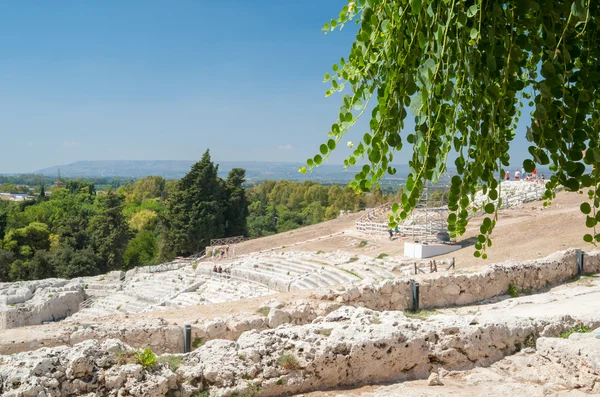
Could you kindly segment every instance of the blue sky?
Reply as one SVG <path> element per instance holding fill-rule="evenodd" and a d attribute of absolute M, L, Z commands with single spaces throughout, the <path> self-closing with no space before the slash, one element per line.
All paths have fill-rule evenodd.
<path fill-rule="evenodd" d="M 336 60 L 347 54 L 354 37 L 351 29 L 326 35 L 321 30 L 323 23 L 338 14 L 346 0 L 216 0 L 165 0 L 42 1 L 5 2 L 0 17 L 0 134 L 3 150 L 0 159 L 0 173 L 29 172 L 49 166 L 83 160 L 195 160 L 209 147 L 215 160 L 302 161 L 316 153 L 337 113 L 341 96 L 325 98 L 322 78 Z M 346 140 L 355 140 L 366 131 L 365 119 Z M 349 149 L 344 147 L 329 162 L 340 163 Z M 525 154 L 527 146 L 522 142 L 518 151 Z M 402 157 L 397 162 L 406 163 L 408 158 Z"/>

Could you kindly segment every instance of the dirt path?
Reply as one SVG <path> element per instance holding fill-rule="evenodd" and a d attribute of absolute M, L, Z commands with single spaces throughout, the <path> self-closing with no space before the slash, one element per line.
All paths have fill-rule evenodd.
<path fill-rule="evenodd" d="M 578 208 L 585 197 L 576 193 L 559 192 L 550 207 L 544 207 L 541 201 L 528 203 L 518 208 L 502 210 L 499 214 L 499 220 L 492 236 L 493 245 L 488 250 L 488 260 L 483 260 L 473 257 L 475 240 L 484 217 L 475 218 L 471 220 L 464 236 L 459 237 L 457 242 L 464 247 L 460 250 L 438 258 L 456 258 L 457 267 L 462 268 L 482 267 L 494 263 L 535 259 L 568 248 L 595 249 L 591 245 L 583 241 L 583 235 L 589 232 L 585 226 L 585 217 Z M 338 223 L 340 227 L 347 226 L 344 235 L 325 240 L 308 243 L 301 246 L 286 248 L 280 251 L 334 252 L 339 250 L 355 254 L 377 256 L 382 253 L 394 256 L 403 256 L 403 246 L 406 239 L 389 240 L 387 235 L 370 235 L 356 231 L 352 223 Z"/>

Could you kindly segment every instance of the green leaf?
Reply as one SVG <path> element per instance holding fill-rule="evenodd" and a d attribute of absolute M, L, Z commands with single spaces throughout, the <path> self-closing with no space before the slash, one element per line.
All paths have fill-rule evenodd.
<path fill-rule="evenodd" d="M 485 205 L 484 210 L 485 212 L 489 214 L 493 214 L 495 210 L 495 207 L 493 203 L 489 203 Z"/>
<path fill-rule="evenodd" d="M 409 175 L 406 181 L 405 186 L 406 190 L 409 192 L 413 190 L 414 188 L 414 180 L 412 175 L 413 174 Z"/>
<path fill-rule="evenodd" d="M 412 13 L 413 15 L 417 15 L 420 13 L 422 5 L 422 0 L 411 0 L 411 7 Z"/>
<path fill-rule="evenodd" d="M 317 166 L 321 164 L 322 163 L 322 159 L 321 155 L 315 155 L 313 159 L 314 162 Z"/>
<path fill-rule="evenodd" d="M 583 238 L 585 242 L 590 243 L 593 241 L 593 238 L 591 234 L 585 234 Z"/>
<path fill-rule="evenodd" d="M 534 171 L 536 167 L 533 161 L 529 159 L 525 159 L 527 160 L 524 160 L 523 165 L 524 170 L 528 173 L 530 173 Z"/>
<path fill-rule="evenodd" d="M 325 144 L 321 144 L 320 146 L 320 150 L 321 154 L 326 155 L 329 151 L 328 146 Z"/>
<path fill-rule="evenodd" d="M 393 213 L 397 213 L 399 209 L 399 205 L 398 203 L 394 203 L 392 206 L 392 211 Z"/>
<path fill-rule="evenodd" d="M 472 28 L 470 31 L 470 38 L 474 40 L 478 37 L 479 33 L 477 29 L 478 28 Z"/>
<path fill-rule="evenodd" d="M 537 103 L 535 113 L 534 111 L 534 116 L 537 120 L 544 121 L 547 119 L 547 115 L 546 110 L 543 104 L 539 103 Z"/>
<path fill-rule="evenodd" d="M 330 151 L 331 151 L 335 150 L 336 146 L 336 144 L 335 140 L 331 139 L 329 139 L 327 143 L 327 145 Z"/>
<path fill-rule="evenodd" d="M 307 162 L 308 167 L 313 167 L 314 164 L 313 159 L 309 159 L 311 158 L 307 159 L 306 164 Z"/>
<path fill-rule="evenodd" d="M 410 111 L 414 116 L 418 116 L 421 112 L 422 106 L 422 100 L 421 95 L 417 94 L 416 93 L 411 100 L 410 107 Z"/>
<path fill-rule="evenodd" d="M 477 14 L 478 10 L 478 6 L 475 4 L 468 8 L 467 13 L 467 17 L 471 18 Z"/>
<path fill-rule="evenodd" d="M 577 18 L 583 21 L 586 17 L 586 9 L 585 5 L 584 0 L 574 0 L 571 6 L 571 13 Z M 592 0 L 587 0 L 590 1 L 594 1 Z"/>
<path fill-rule="evenodd" d="M 588 203 L 585 202 L 580 205 L 580 209 L 583 214 L 587 214 L 586 215 L 591 213 L 591 207 L 589 203 Z"/>
<path fill-rule="evenodd" d="M 418 39 L 419 45 L 421 49 L 425 49 L 424 48 L 426 44 L 426 39 L 422 31 L 419 31 L 418 35 Z"/>

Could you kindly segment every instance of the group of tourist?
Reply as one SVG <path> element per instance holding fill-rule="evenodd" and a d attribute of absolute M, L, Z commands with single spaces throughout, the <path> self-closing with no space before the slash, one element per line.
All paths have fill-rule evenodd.
<path fill-rule="evenodd" d="M 527 173 L 523 168 L 519 171 L 518 169 L 514 171 L 514 180 L 530 181 L 534 182 L 546 180 L 544 174 L 538 175 L 535 168 L 531 173 Z M 506 171 L 505 180 L 507 181 L 511 180 L 511 175 L 510 171 Z"/>
<path fill-rule="evenodd" d="M 397 236 L 400 234 L 398 225 L 392 230 L 393 229 L 388 229 L 389 239 L 392 240 L 395 233 L 396 237 Z"/>
<path fill-rule="evenodd" d="M 220 266 L 214 265 L 213 268 L 212 272 L 214 273 L 221 274 L 231 275 L 231 267 L 227 268 L 224 268 Z"/>

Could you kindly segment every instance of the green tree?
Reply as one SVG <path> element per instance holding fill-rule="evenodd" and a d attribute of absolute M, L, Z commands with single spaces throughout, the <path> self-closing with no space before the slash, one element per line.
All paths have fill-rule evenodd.
<path fill-rule="evenodd" d="M 451 234 L 460 235 L 465 232 L 471 205 L 470 197 L 480 188 L 493 199 L 499 195 L 501 187 L 498 178 L 511 163 L 509 149 L 525 104 L 532 108 L 526 135 L 530 157 L 522 163 L 526 171 L 531 173 L 537 164 L 551 167 L 552 175 L 546 185 L 545 199 L 554 198 L 554 190 L 559 184 L 571 191 L 586 190 L 591 203 L 581 205 L 588 227 L 595 227 L 600 218 L 596 216 L 600 207 L 600 139 L 598 133 L 600 119 L 599 60 L 598 32 L 600 21 L 600 3 L 588 0 L 467 1 L 449 0 L 357 0 L 344 6 L 338 18 L 325 24 L 324 31 L 341 28 L 353 19 L 360 25 L 348 57 L 341 59 L 324 78 L 331 86 L 325 95 L 346 91 L 338 119 L 331 127 L 329 140 L 320 146 L 319 153 L 306 162 L 309 169 L 319 165 L 340 142 L 346 132 L 368 108 L 371 115 L 369 130 L 357 145 L 348 143 L 354 150 L 345 161 L 346 166 L 354 166 L 358 158 L 365 157 L 369 160 L 359 171 L 351 185 L 356 190 L 366 192 L 377 186 L 384 173 L 394 174 L 393 158 L 406 142 L 412 146 L 411 168 L 396 214 L 396 219 L 404 219 L 416 205 L 426 181 L 436 182 L 445 171 L 449 154 L 455 152 L 457 175 L 453 177 L 448 199 L 450 213 L 448 220 Z M 485 257 L 485 247 L 491 246 L 490 235 L 497 221 L 498 209 L 491 205 L 480 229 L 475 255 Z M 410 111 L 415 120 L 413 131 L 405 131 L 405 121 Z M 585 241 L 600 241 L 594 229 L 594 234 L 585 234 Z"/>
<path fill-rule="evenodd" d="M 126 220 L 122 213 L 123 203 L 123 197 L 111 192 L 107 194 L 99 196 L 97 200 L 97 205 L 99 209 L 99 213 L 90 220 L 88 231 L 91 241 L 91 246 L 101 259 L 99 268 L 100 272 L 105 272 L 118 269 L 123 265 L 123 256 L 130 237 L 130 231 Z"/>
<path fill-rule="evenodd" d="M 47 200 L 46 194 L 45 193 L 45 189 L 44 185 L 41 185 L 40 192 L 38 198 L 38 202 L 42 202 Z"/>
<path fill-rule="evenodd" d="M 157 246 L 155 238 L 152 232 L 148 230 L 141 230 L 134 238 L 130 240 L 124 255 L 124 269 L 128 270 L 137 266 L 153 264 L 157 251 Z"/>
<path fill-rule="evenodd" d="M 25 227 L 9 231 L 4 237 L 3 244 L 3 248 L 14 253 L 16 257 L 23 259 L 32 257 L 37 250 L 48 250 L 50 247 L 50 232 L 48 227 L 45 223 L 34 222 Z"/>
<path fill-rule="evenodd" d="M 247 235 L 248 203 L 243 185 L 245 181 L 245 170 L 240 168 L 233 168 L 229 173 L 224 185 L 225 205 L 224 211 L 225 229 L 225 236 L 232 236 Z"/>
<path fill-rule="evenodd" d="M 0 249 L 0 282 L 5 282 L 9 281 L 9 274 L 12 263 L 14 259 L 14 256 L 12 252 L 4 250 L 5 249 Z"/>
<path fill-rule="evenodd" d="M 221 186 L 217 174 L 218 167 L 211 162 L 209 150 L 207 150 L 200 161 L 194 164 L 189 172 L 179 182 L 177 190 L 168 201 L 167 213 L 164 219 L 168 222 L 168 234 L 167 243 L 169 248 L 165 251 L 179 255 L 189 255 L 199 252 L 210 244 L 212 238 L 222 237 L 224 233 L 224 222 Z"/>
<path fill-rule="evenodd" d="M 74 250 L 72 247 L 65 245 L 54 251 L 51 260 L 53 266 L 58 277 L 70 279 L 70 278 L 97 275 L 106 271 L 104 260 L 90 246 L 79 250 Z"/>

